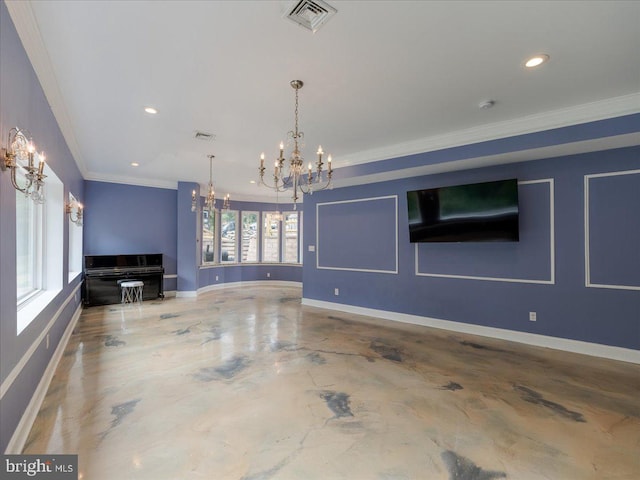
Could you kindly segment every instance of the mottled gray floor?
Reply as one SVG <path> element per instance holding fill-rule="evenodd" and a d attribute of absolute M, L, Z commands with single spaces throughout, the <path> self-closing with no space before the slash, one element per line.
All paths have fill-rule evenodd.
<path fill-rule="evenodd" d="M 454 480 L 521 479 L 587 480 L 640 478 L 640 366 L 529 346 L 301 306 L 299 288 L 240 287 L 203 294 L 196 299 L 170 299 L 136 305 L 96 307 L 84 310 L 63 356 L 23 453 L 78 453 L 81 480 L 148 479 L 431 479 Z"/>

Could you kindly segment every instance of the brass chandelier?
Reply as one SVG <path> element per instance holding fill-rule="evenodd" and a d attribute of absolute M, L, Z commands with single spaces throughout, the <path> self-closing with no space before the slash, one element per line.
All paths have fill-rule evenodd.
<path fill-rule="evenodd" d="M 204 204 L 203 209 L 209 212 L 212 216 L 215 212 L 215 193 L 213 184 L 212 173 L 212 163 L 215 156 L 211 154 L 207 155 L 210 165 L 210 172 L 207 193 Z M 192 190 L 192 196 L 191 211 L 194 212 L 197 210 L 197 204 L 198 204 L 195 190 Z M 230 196 L 228 193 L 224 198 L 223 203 L 222 210 L 228 210 L 230 207 Z"/>
<path fill-rule="evenodd" d="M 22 130 L 18 127 L 14 127 L 9 131 L 7 147 L 2 149 L 3 151 L 4 160 L 0 164 L 2 170 L 11 169 L 11 182 L 14 188 L 29 197 L 37 204 L 41 204 L 45 202 L 44 191 L 44 179 L 47 177 L 44 175 L 45 159 L 44 152 L 37 153 L 30 135 L 26 130 Z M 21 186 L 19 185 L 16 173 L 16 171 L 21 168 L 25 170 L 24 177 L 25 183 Z M 38 162 L 37 168 L 35 162 L 36 158 Z"/>
<path fill-rule="evenodd" d="M 272 185 L 264 181 L 265 168 L 264 163 L 265 157 L 264 153 L 261 154 L 259 171 L 260 179 L 260 184 L 264 185 L 279 192 L 283 192 L 291 189 L 295 211 L 296 203 L 299 198 L 298 191 L 304 194 L 311 194 L 315 191 L 325 190 L 331 186 L 332 167 L 330 154 L 327 159 L 327 172 L 323 179 L 323 151 L 320 145 L 317 151 L 317 159 L 314 170 L 309 162 L 305 180 L 304 159 L 300 150 L 303 145 L 304 133 L 298 129 L 298 116 L 299 106 L 298 93 L 304 82 L 300 80 L 293 80 L 289 83 L 295 91 L 295 125 L 294 130 L 288 132 L 288 143 L 292 145 L 293 149 L 290 155 L 288 171 L 285 172 L 284 142 L 280 142 L 279 154 L 275 161 Z"/>
<path fill-rule="evenodd" d="M 210 163 L 210 173 L 208 185 L 208 191 L 205 200 L 204 208 L 212 214 L 215 210 L 215 194 L 212 179 L 212 162 L 215 157 L 214 155 L 208 155 Z"/>

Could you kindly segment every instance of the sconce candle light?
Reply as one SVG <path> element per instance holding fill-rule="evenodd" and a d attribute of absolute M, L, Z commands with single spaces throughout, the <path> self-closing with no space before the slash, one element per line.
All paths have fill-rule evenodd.
<path fill-rule="evenodd" d="M 74 223 L 79 226 L 83 226 L 83 205 L 74 200 L 65 205 L 65 211 L 69 216 L 70 221 Z M 73 213 L 75 208 L 75 214 Z"/>
<path fill-rule="evenodd" d="M 37 153 L 30 135 L 16 126 L 9 131 L 7 146 L 6 148 L 2 148 L 4 160 L 0 165 L 3 171 L 7 169 L 11 169 L 11 182 L 15 189 L 30 197 L 35 203 L 44 203 L 44 193 L 43 191 L 45 174 L 44 176 L 45 157 L 44 152 Z M 24 186 L 20 186 L 16 177 L 16 171 L 20 166 L 26 170 L 25 176 L 26 182 Z M 36 156 L 38 160 L 38 167 L 35 166 Z"/>

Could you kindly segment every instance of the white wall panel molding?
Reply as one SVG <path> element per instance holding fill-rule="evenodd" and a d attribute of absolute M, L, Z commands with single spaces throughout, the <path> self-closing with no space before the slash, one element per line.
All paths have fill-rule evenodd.
<path fill-rule="evenodd" d="M 636 170 L 614 171 L 596 174 L 584 175 L 584 226 L 585 278 L 585 286 L 589 288 L 596 288 L 640 291 L 640 286 L 632 285 L 593 283 L 591 279 L 591 264 L 590 241 L 590 187 L 591 181 L 598 178 L 631 175 L 640 175 L 640 169 Z M 637 210 L 640 206 L 635 205 L 636 215 L 640 215 Z M 634 217 L 638 222 L 638 216 Z"/>
<path fill-rule="evenodd" d="M 550 226 L 549 247 L 549 254 L 550 260 L 549 271 L 549 275 L 547 279 L 541 280 L 522 278 L 494 277 L 474 275 L 446 274 L 423 272 L 420 271 L 418 248 L 418 243 L 415 244 L 414 254 L 415 264 L 415 276 L 462 279 L 501 282 L 536 284 L 542 284 L 551 285 L 555 284 L 555 219 L 554 215 L 555 209 L 554 178 L 548 178 L 542 179 L 526 181 L 519 181 L 517 185 L 529 185 L 549 183 L 549 222 Z"/>

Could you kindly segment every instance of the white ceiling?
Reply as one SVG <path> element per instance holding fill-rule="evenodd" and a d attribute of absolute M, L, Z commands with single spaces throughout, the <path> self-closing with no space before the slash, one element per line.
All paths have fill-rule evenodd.
<path fill-rule="evenodd" d="M 208 154 L 214 154 L 214 184 L 218 194 L 231 193 L 233 199 L 267 198 L 271 191 L 248 183 L 256 179 L 260 153 L 264 151 L 268 159 L 276 157 L 278 144 L 293 127 L 294 92 L 289 80 L 300 79 L 306 83 L 300 93 L 300 128 L 305 134 L 307 160 L 313 160 L 319 143 L 333 158 L 338 180 L 340 167 L 460 144 L 640 111 L 640 1 L 329 1 L 339 12 L 314 34 L 282 17 L 290 1 L 61 1 L 7 1 L 9 10 L 73 155 L 86 179 L 171 187 L 184 180 L 207 184 L 209 172 Z M 551 60 L 537 69 L 525 70 L 523 60 L 535 53 L 549 53 Z M 196 130 L 216 135 L 213 143 L 193 139 Z M 492 109 L 478 109 L 479 103 L 489 99 L 497 101 Z M 159 109 L 154 117 L 142 110 L 147 104 Z"/>

